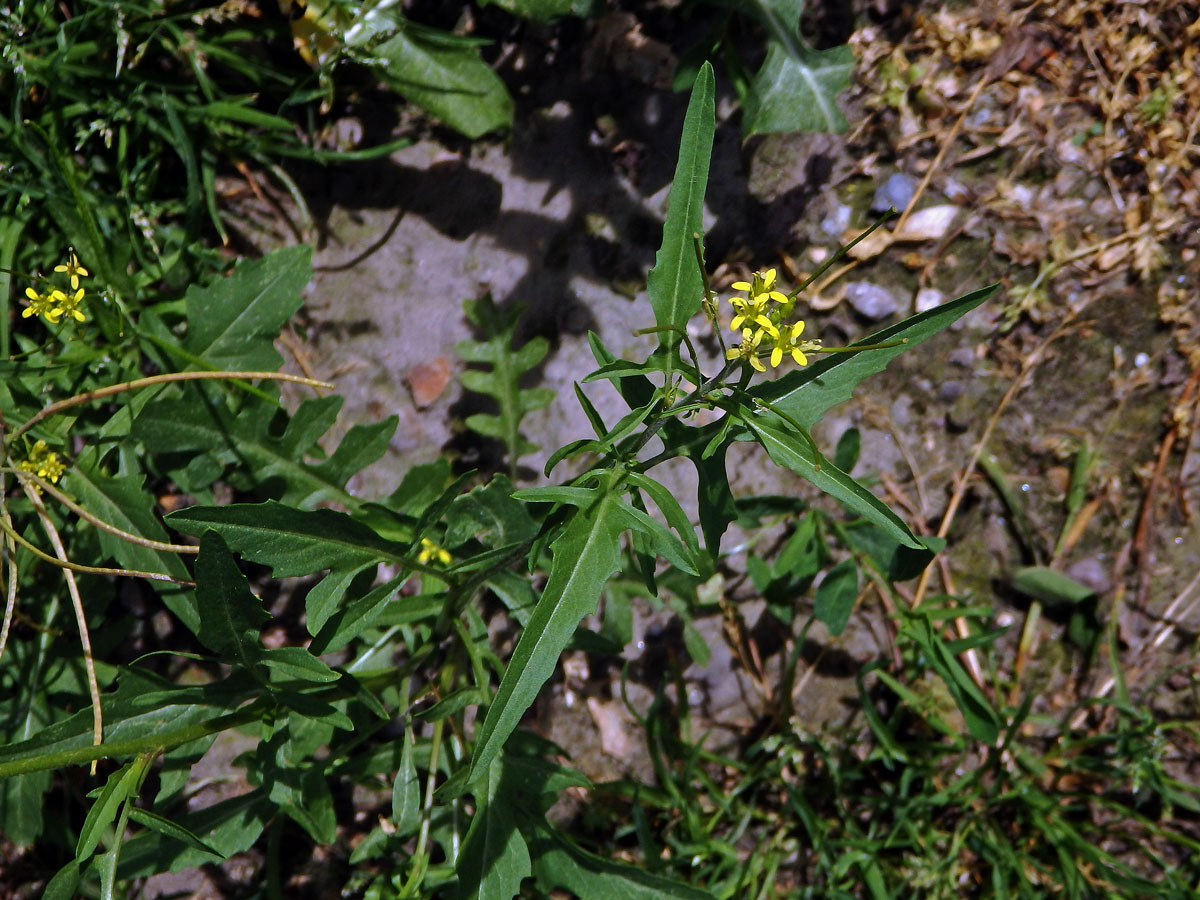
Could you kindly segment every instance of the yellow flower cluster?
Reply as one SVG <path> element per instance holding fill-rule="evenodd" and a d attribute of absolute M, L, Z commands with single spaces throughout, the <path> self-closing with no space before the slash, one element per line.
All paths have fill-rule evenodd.
<path fill-rule="evenodd" d="M 782 325 L 781 319 L 790 305 L 788 297 L 774 288 L 777 270 L 773 269 L 754 273 L 752 282 L 735 282 L 732 286 L 734 290 L 745 292 L 747 296 L 731 298 L 730 302 L 736 312 L 731 324 L 732 330 L 741 332 L 742 342 L 726 351 L 728 360 L 744 358 L 756 371 L 767 371 L 760 358 L 760 346 L 768 337 L 771 350 L 769 360 L 772 367 L 779 366 L 785 355 L 790 355 L 799 366 L 807 365 L 807 354 L 820 348 L 820 341 L 799 340 L 806 324 L 802 321 Z"/>
<path fill-rule="evenodd" d="M 442 566 L 450 565 L 452 557 L 448 551 L 429 539 L 422 537 L 421 548 L 418 553 L 417 558 L 418 564 L 427 565 L 435 563 Z"/>
<path fill-rule="evenodd" d="M 39 477 L 51 482 L 57 482 L 66 469 L 66 465 L 55 451 L 50 450 L 45 441 L 39 439 L 29 451 L 27 458 L 17 464 L 17 468 L 35 474 Z"/>
<path fill-rule="evenodd" d="M 70 293 L 60 288 L 51 288 L 48 293 L 40 293 L 32 287 L 27 287 L 25 293 L 30 303 L 22 313 L 22 317 L 40 316 L 55 325 L 65 316 L 81 322 L 87 318 L 79 307 L 84 296 L 84 290 L 79 284 L 81 276 L 88 276 L 89 272 L 80 264 L 75 252 L 71 249 L 68 263 L 57 266 L 53 271 L 66 274 L 70 284 Z"/>

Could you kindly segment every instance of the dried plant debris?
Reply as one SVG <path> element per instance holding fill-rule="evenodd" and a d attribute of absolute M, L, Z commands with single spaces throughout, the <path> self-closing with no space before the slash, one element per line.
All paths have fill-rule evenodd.
<path fill-rule="evenodd" d="M 961 230 L 990 240 L 994 252 L 1021 266 L 1038 266 L 1010 296 L 1009 323 L 1025 316 L 1040 321 L 1054 314 L 1056 277 L 1068 273 L 1085 289 L 1126 274 L 1142 282 L 1195 258 L 1200 238 L 1188 224 L 1200 202 L 1195 166 L 1200 150 L 1200 3 L 1163 0 L 1131 3 L 1064 0 L 1055 2 L 1008 6 L 985 4 L 923 10 L 914 16 L 911 30 L 898 45 L 884 40 L 880 27 L 866 27 L 854 35 L 860 101 L 872 112 L 862 120 L 856 137 L 865 141 L 871 128 L 882 129 L 901 170 L 921 176 L 933 165 L 924 206 L 937 205 L 936 193 L 970 208 Z M 1178 300 L 1165 299 L 1164 320 L 1183 327 Z M 885 173 L 877 156 L 863 168 L 869 175 Z"/>

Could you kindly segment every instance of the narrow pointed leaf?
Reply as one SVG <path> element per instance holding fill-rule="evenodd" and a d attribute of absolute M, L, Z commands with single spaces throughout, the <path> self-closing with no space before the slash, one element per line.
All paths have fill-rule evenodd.
<path fill-rule="evenodd" d="M 602 587 L 620 565 L 619 540 L 625 518 L 606 481 L 593 492 L 594 502 L 578 509 L 559 537 L 552 544 L 553 557 L 549 578 L 541 598 L 520 638 L 478 735 L 469 780 L 473 782 L 484 775 L 554 669 L 560 655 L 584 616 L 596 609 Z"/>
<path fill-rule="evenodd" d="M 702 215 L 715 127 L 715 85 L 712 67 L 706 62 L 697 74 L 684 122 L 676 170 L 670 191 L 661 247 L 657 252 L 655 265 L 648 275 L 647 288 L 658 326 L 682 330 L 700 307 L 703 291 L 703 282 L 695 256 L 693 235 L 703 230 Z M 669 384 L 679 363 L 678 348 L 682 339 L 680 331 L 666 330 L 659 333 L 659 342 L 666 355 L 665 376 Z"/>
<path fill-rule="evenodd" d="M 797 433 L 768 421 L 759 421 L 766 416 L 748 415 L 743 418 L 743 422 L 767 451 L 773 461 L 799 474 L 836 499 L 853 513 L 865 517 L 901 544 L 927 553 L 931 559 L 932 554 L 893 511 L 868 490 L 848 475 L 835 467 L 830 460 L 817 461 L 809 444 Z"/>
<path fill-rule="evenodd" d="M 191 507 L 171 514 L 166 518 L 170 526 L 184 533 L 198 536 L 211 529 L 221 534 L 229 548 L 243 558 L 272 567 L 276 578 L 310 574 L 324 569 L 361 567 L 381 561 L 407 565 L 407 558 L 401 545 L 382 539 L 371 530 L 345 514 L 327 509 L 301 511 L 269 500 L 262 504 L 240 504 L 224 507 Z"/>
<path fill-rule="evenodd" d="M 533 832 L 530 844 L 538 887 L 548 895 L 554 888 L 564 888 L 574 896 L 594 900 L 713 900 L 712 894 L 649 872 L 641 868 L 617 862 L 591 854 L 576 846 L 546 824 L 540 823 Z"/>

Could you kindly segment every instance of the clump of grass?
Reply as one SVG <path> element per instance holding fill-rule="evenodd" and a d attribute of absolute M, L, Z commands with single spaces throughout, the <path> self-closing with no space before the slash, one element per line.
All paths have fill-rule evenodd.
<path fill-rule="evenodd" d="M 920 653 L 902 645 L 904 664 L 867 690 L 872 674 L 859 675 L 861 709 L 848 726 L 817 731 L 767 715 L 738 751 L 720 755 L 705 749 L 707 735 L 692 740 L 692 711 L 660 694 L 642 722 L 658 782 L 653 787 L 625 780 L 600 786 L 581 823 L 596 854 L 630 856 L 652 870 L 703 888 L 719 898 L 1058 897 L 1193 897 L 1200 882 L 1200 797 L 1187 772 L 1198 743 L 1195 722 L 1166 715 L 1150 703 L 1158 686 L 1150 684 L 1138 698 L 1120 690 L 1116 699 L 1079 702 L 1054 716 L 1031 714 L 1033 696 L 1000 711 L 1005 726 L 996 745 L 987 746 L 943 722 L 935 673 Z M 995 653 L 984 658 L 984 671 L 997 672 Z M 675 697 L 687 697 L 686 684 L 677 676 Z M 999 675 L 987 690 L 1009 688 Z"/>

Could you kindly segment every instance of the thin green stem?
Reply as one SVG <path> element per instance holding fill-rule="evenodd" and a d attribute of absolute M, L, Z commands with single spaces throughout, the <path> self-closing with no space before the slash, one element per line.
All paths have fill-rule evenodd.
<path fill-rule="evenodd" d="M 726 350 L 723 334 L 718 321 L 718 299 L 711 286 L 707 271 L 701 233 L 693 232 L 693 244 L 699 271 L 702 279 L 704 290 L 704 298 L 703 305 L 706 316 L 712 325 L 718 340 L 722 357 L 724 357 Z"/>
<path fill-rule="evenodd" d="M 716 375 L 704 382 L 680 402 L 668 408 L 653 422 L 646 428 L 626 453 L 629 458 L 636 457 L 637 452 L 664 427 L 676 414 L 679 410 L 691 407 L 700 397 L 704 397 L 724 383 L 726 377 L 740 364 L 738 360 L 729 360 L 725 365 Z"/>
<path fill-rule="evenodd" d="M 897 211 L 893 207 L 882 215 L 862 233 L 848 244 L 839 246 L 832 256 L 817 268 L 801 285 L 788 295 L 789 302 L 793 300 L 811 284 L 847 254 L 847 252 L 884 224 L 887 220 L 896 215 Z"/>

